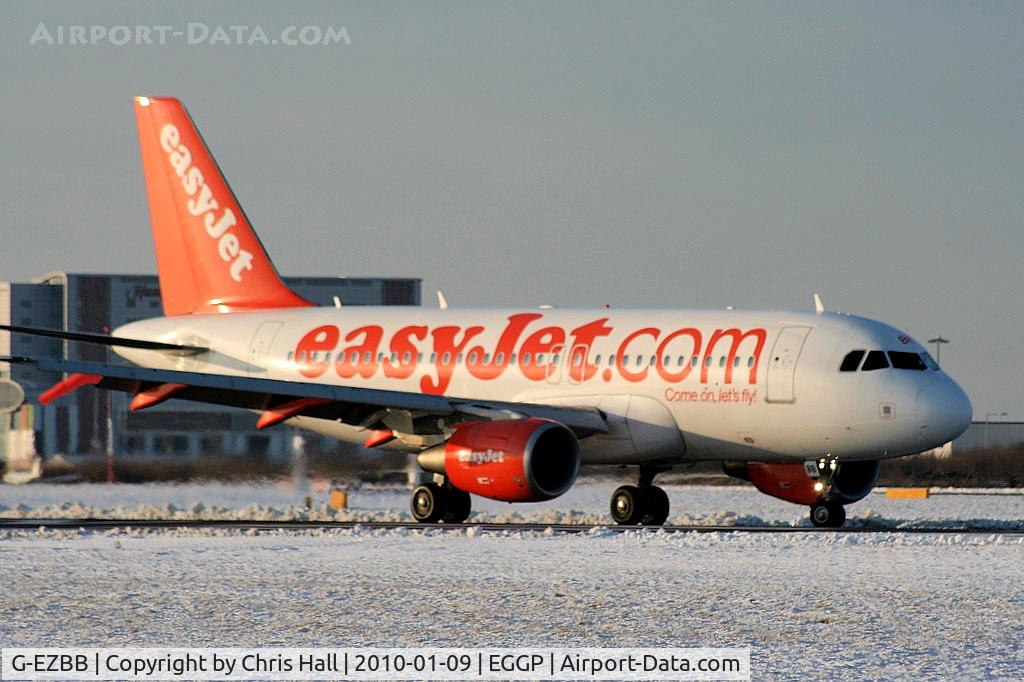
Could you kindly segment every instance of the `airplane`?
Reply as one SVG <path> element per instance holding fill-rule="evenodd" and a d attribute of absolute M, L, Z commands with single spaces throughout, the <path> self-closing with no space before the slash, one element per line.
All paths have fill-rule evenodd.
<path fill-rule="evenodd" d="M 314 306 L 286 287 L 184 106 L 172 97 L 135 97 L 134 103 L 165 317 L 127 323 L 109 335 L 5 326 L 6 330 L 108 345 L 130 365 L 47 358 L 9 358 L 67 375 L 40 398 L 46 404 L 87 385 L 132 393 L 131 410 L 142 410 L 174 398 L 254 410 L 259 429 L 288 424 L 369 448 L 388 448 L 415 454 L 426 482 L 412 490 L 410 508 L 417 522 L 461 523 L 471 514 L 471 494 L 508 502 L 538 502 L 559 497 L 575 483 L 582 464 L 637 468 L 636 484 L 619 486 L 611 495 L 610 516 L 619 525 L 662 525 L 669 516 L 669 499 L 654 477 L 676 465 L 714 460 L 730 475 L 750 481 L 761 492 L 808 508 L 813 526 L 841 527 L 847 505 L 866 497 L 877 481 L 881 460 L 919 453 L 952 441 L 969 426 L 973 408 L 966 394 L 910 335 L 873 319 L 825 310 L 816 296 L 816 311 L 540 309 L 483 309 Z"/>

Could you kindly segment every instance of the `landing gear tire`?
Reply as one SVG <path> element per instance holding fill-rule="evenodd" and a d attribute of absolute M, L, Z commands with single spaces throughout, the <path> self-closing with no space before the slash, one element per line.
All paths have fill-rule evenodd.
<path fill-rule="evenodd" d="M 443 517 L 446 511 L 447 492 L 445 488 L 435 483 L 426 483 L 415 488 L 411 496 L 410 506 L 412 515 L 417 522 L 424 523 L 435 523 Z"/>
<path fill-rule="evenodd" d="M 668 518 L 670 507 L 668 496 L 662 488 L 655 486 L 650 486 L 642 489 L 645 514 L 641 521 L 642 525 L 662 526 Z"/>
<path fill-rule="evenodd" d="M 640 488 L 632 485 L 626 485 L 618 488 L 612 493 L 610 508 L 612 518 L 618 525 L 636 525 L 640 523 L 644 515 L 645 509 L 645 500 Z"/>
<path fill-rule="evenodd" d="M 844 507 L 840 504 L 827 502 L 813 504 L 810 509 L 810 517 L 814 526 L 818 527 L 839 528 L 845 523 L 846 516 Z"/>
<path fill-rule="evenodd" d="M 445 523 L 463 523 L 468 517 L 471 511 L 471 501 L 470 494 L 460 489 L 449 486 L 443 491 L 447 494 L 447 498 L 444 511 L 440 519 Z"/>

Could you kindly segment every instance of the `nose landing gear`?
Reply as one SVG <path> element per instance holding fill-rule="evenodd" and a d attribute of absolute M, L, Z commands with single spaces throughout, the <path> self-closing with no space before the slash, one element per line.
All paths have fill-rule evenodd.
<path fill-rule="evenodd" d="M 815 527 L 838 528 L 845 524 L 846 516 L 844 505 L 835 500 L 835 492 L 834 479 L 839 470 L 839 461 L 833 457 L 819 459 L 815 462 L 805 462 L 804 466 L 809 476 L 818 479 L 814 486 L 815 491 L 821 494 L 820 500 L 810 506 L 810 520 Z"/>
<path fill-rule="evenodd" d="M 618 525 L 663 525 L 668 518 L 670 505 L 667 495 L 662 488 L 652 485 L 654 477 L 657 473 L 667 470 L 671 467 L 649 467 L 645 466 L 640 468 L 638 485 L 627 485 L 617 488 L 612 494 L 610 508 L 612 518 Z"/>
<path fill-rule="evenodd" d="M 817 527 L 839 528 L 844 524 L 846 517 L 845 509 L 843 505 L 833 502 L 818 502 L 810 507 L 810 517 L 813 524 Z"/>

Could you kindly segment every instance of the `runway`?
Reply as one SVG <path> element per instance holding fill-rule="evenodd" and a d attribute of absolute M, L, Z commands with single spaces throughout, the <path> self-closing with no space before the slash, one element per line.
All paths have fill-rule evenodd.
<path fill-rule="evenodd" d="M 873 527 L 821 528 L 810 526 L 787 526 L 765 525 L 744 526 L 706 525 L 627 526 L 592 524 L 500 523 L 424 524 L 413 522 L 367 521 L 252 520 L 236 519 L 217 520 L 199 519 L 180 520 L 166 519 L 125 519 L 21 518 L 17 519 L 0 519 L 0 530 L 74 529 L 91 530 L 137 529 L 152 530 L 177 529 L 206 529 L 252 531 L 258 532 L 328 530 L 340 529 L 391 530 L 455 533 L 471 530 L 475 533 L 497 534 L 514 533 L 590 534 L 597 533 L 641 533 L 645 534 L 668 533 L 773 533 L 777 534 L 814 533 L 871 534 L 884 533 L 921 534 L 975 534 L 1013 536 L 1024 536 L 1024 526 L 995 528 L 978 526 L 934 527 Z"/>
<path fill-rule="evenodd" d="M 444 646 L 546 645 L 585 646 L 751 646 L 756 678 L 818 678 L 824 669 L 846 678 L 891 678 L 893 668 L 918 678 L 1020 678 L 1019 643 L 1024 637 L 1024 491 L 978 491 L 936 495 L 926 500 L 894 500 L 877 493 L 850 507 L 846 528 L 812 528 L 805 508 L 769 498 L 748 487 L 667 486 L 673 509 L 668 527 L 611 526 L 607 501 L 616 481 L 584 481 L 559 499 L 520 508 L 477 499 L 468 524 L 416 524 L 408 516 L 408 489 L 372 485 L 350 491 L 347 510 L 328 509 L 326 494 L 297 486 L 209 483 L 171 485 L 41 484 L 4 488 L 0 506 L 0 562 L 6 584 L 0 596 L 0 640 L 9 646 L 116 645 L 305 646 L 322 641 L 347 645 Z"/>

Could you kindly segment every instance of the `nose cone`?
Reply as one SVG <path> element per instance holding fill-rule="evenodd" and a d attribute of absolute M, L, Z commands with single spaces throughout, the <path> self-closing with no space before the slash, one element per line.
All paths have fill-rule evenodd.
<path fill-rule="evenodd" d="M 921 435 L 928 448 L 938 447 L 953 440 L 964 432 L 970 424 L 973 414 L 973 407 L 967 395 L 953 380 L 942 376 L 919 392 L 916 403 L 917 414 L 921 428 Z"/>

